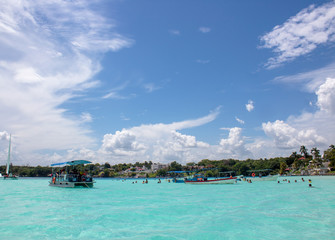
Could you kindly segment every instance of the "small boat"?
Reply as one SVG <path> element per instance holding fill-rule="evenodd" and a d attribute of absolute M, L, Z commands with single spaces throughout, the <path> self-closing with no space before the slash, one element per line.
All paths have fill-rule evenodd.
<path fill-rule="evenodd" d="M 201 174 L 197 173 L 199 174 L 194 174 L 193 177 L 186 179 L 185 182 L 187 184 L 232 184 L 236 183 L 239 179 L 239 177 L 235 176 L 234 178 L 233 176 L 227 177 L 218 178 L 210 179 Z"/>
<path fill-rule="evenodd" d="M 11 145 L 11 136 L 10 134 L 9 145 L 8 154 L 6 170 L 6 174 L 4 175 L 3 176 L 0 172 L 0 179 L 7 180 L 18 180 L 18 176 L 15 175 L 10 172 L 10 161 Z"/>
<path fill-rule="evenodd" d="M 245 181 L 250 181 L 248 180 L 255 181 L 277 181 L 279 175 L 272 175 L 268 173 L 273 170 L 269 169 L 261 169 L 259 170 L 249 170 L 248 173 L 250 173 L 251 176 L 244 176 L 243 179 Z"/>
<path fill-rule="evenodd" d="M 177 183 L 185 183 L 186 177 L 184 177 L 184 174 L 188 174 L 192 172 L 195 172 L 193 171 L 170 171 L 168 172 L 171 176 L 172 180 L 172 182 Z"/>
<path fill-rule="evenodd" d="M 93 179 L 91 175 L 90 175 L 86 172 L 80 172 L 77 168 L 78 165 L 82 165 L 87 164 L 92 162 L 85 160 L 73 160 L 75 161 L 70 161 L 66 162 L 51 164 L 52 168 L 53 167 L 59 167 L 58 171 L 57 171 L 53 168 L 53 172 L 51 176 L 51 180 L 49 182 L 49 186 L 57 187 L 70 188 L 82 187 L 87 188 L 92 188 L 95 181 Z"/>

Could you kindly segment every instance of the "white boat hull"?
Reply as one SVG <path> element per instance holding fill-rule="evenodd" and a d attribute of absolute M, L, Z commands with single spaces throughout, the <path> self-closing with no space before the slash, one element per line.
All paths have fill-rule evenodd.
<path fill-rule="evenodd" d="M 245 177 L 246 180 L 257 181 L 277 181 L 277 178 L 278 180 L 279 175 L 270 175 L 272 176 L 267 176 L 261 177 L 257 176 L 253 177 Z"/>
<path fill-rule="evenodd" d="M 70 188 L 82 187 L 91 188 L 93 187 L 93 183 L 95 182 L 72 182 L 62 181 L 60 182 L 56 181 L 54 182 L 50 181 L 49 184 L 49 186 L 57 187 Z"/>
<path fill-rule="evenodd" d="M 186 180 L 185 183 L 188 184 L 201 184 L 199 185 L 204 184 L 232 184 L 236 183 L 237 179 L 236 177 L 234 178 L 230 178 L 218 179 L 208 180 L 196 181 Z"/>

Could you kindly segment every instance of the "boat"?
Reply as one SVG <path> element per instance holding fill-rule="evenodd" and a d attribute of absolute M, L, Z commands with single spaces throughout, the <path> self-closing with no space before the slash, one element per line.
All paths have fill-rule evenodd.
<path fill-rule="evenodd" d="M 232 184 L 237 182 L 238 181 L 238 177 L 231 177 L 233 176 L 222 178 L 216 178 L 212 179 L 204 177 L 204 175 L 202 174 L 194 174 L 192 178 L 189 178 L 185 180 L 185 183 L 188 184 Z"/>
<path fill-rule="evenodd" d="M 272 169 L 260 169 L 258 170 L 252 170 L 246 171 L 251 175 L 249 176 L 245 176 L 243 177 L 243 181 L 277 181 L 279 174 L 275 175 L 272 175 L 268 173 L 272 171 Z"/>
<path fill-rule="evenodd" d="M 84 160 L 74 160 L 72 161 L 58 163 L 52 164 L 51 163 L 51 167 L 53 167 L 53 171 L 51 176 L 51 180 L 49 182 L 49 186 L 57 187 L 70 188 L 75 188 L 79 187 L 88 188 L 92 188 L 95 182 L 92 177 L 87 171 L 83 172 L 81 172 L 78 168 L 79 165 L 82 165 L 91 163 L 90 161 Z M 58 169 L 54 168 L 58 167 Z"/>
<path fill-rule="evenodd" d="M 192 177 L 185 179 L 184 183 L 185 182 L 187 184 L 233 184 L 238 182 L 236 181 L 240 181 L 241 176 L 232 176 L 233 171 L 228 171 L 230 172 L 220 172 L 219 175 L 226 174 L 228 173 L 230 175 L 226 177 L 219 177 L 221 176 L 214 178 L 209 178 L 205 177 L 203 173 L 197 173 L 192 176 Z"/>
<path fill-rule="evenodd" d="M 188 174 L 192 172 L 195 172 L 193 171 L 170 171 L 168 172 L 171 176 L 172 180 L 172 182 L 177 183 L 185 183 L 186 177 L 184 177 L 184 174 Z"/>
<path fill-rule="evenodd" d="M 10 172 L 10 163 L 11 147 L 11 134 L 10 136 L 9 143 L 8 154 L 6 170 L 6 174 L 4 175 L 0 174 L 0 179 L 7 180 L 18 180 L 18 176 L 15 175 Z"/>

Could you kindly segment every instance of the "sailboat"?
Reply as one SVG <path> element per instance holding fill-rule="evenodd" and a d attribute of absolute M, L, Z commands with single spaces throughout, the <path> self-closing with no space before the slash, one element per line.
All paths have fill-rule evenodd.
<path fill-rule="evenodd" d="M 8 156 L 6 169 L 6 173 L 5 175 L 1 175 L 0 173 L 0 178 L 4 180 L 17 180 L 18 178 L 18 176 L 14 175 L 10 172 L 10 160 L 11 144 L 11 134 L 10 136 L 9 143 Z"/>

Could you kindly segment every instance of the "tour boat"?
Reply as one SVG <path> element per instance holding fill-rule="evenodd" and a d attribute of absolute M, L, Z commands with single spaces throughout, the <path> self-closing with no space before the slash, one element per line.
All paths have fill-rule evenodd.
<path fill-rule="evenodd" d="M 11 144 L 11 136 L 10 134 L 9 145 L 8 154 L 6 170 L 6 174 L 4 175 L 3 176 L 0 172 L 0 179 L 7 180 L 17 180 L 18 178 L 19 177 L 15 175 L 10 172 L 10 160 Z"/>
<path fill-rule="evenodd" d="M 49 181 L 49 186 L 57 187 L 70 188 L 81 187 L 88 188 L 92 188 L 95 181 L 93 180 L 92 176 L 87 173 L 87 170 L 86 172 L 82 172 L 78 169 L 78 165 L 82 165 L 87 164 L 92 162 L 85 160 L 73 160 L 75 161 L 70 161 L 66 162 L 51 164 L 52 167 L 59 167 L 57 171 L 53 168 L 53 171 L 50 182 Z"/>
<path fill-rule="evenodd" d="M 229 176 L 231 177 L 215 178 L 210 178 L 210 179 L 206 177 L 205 178 L 203 174 L 194 174 L 192 178 L 189 178 L 184 181 L 187 184 L 231 184 L 236 183 L 239 179 L 239 177 L 235 176 L 236 177 Z"/>

